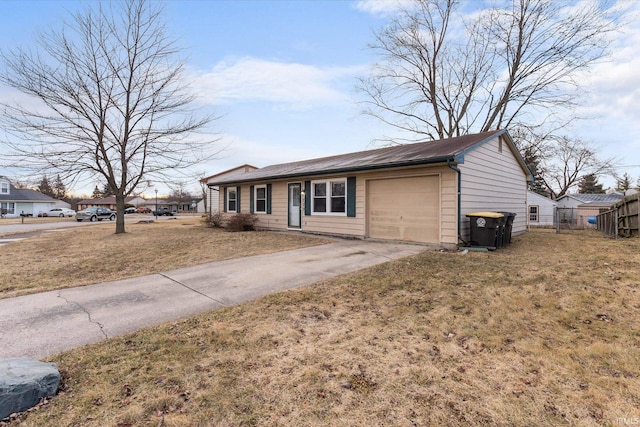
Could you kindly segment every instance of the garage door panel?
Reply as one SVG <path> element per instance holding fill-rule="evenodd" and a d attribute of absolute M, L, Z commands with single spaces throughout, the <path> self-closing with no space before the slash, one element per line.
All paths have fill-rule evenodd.
<path fill-rule="evenodd" d="M 440 193 L 439 176 L 422 176 L 416 177 L 373 180 L 368 181 L 367 199 L 368 203 L 368 236 L 374 238 L 439 243 L 440 237 Z"/>

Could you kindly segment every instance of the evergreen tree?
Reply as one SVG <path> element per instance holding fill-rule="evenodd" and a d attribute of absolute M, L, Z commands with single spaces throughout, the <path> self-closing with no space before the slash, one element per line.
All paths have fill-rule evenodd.
<path fill-rule="evenodd" d="M 104 196 L 103 192 L 99 189 L 97 185 L 96 185 L 94 189 L 91 197 L 95 199 L 103 198 Z"/>
<path fill-rule="evenodd" d="M 66 199 L 66 187 L 60 176 L 61 175 L 57 175 L 52 189 L 54 194 L 56 195 L 53 197 L 59 200 L 63 200 Z"/>
<path fill-rule="evenodd" d="M 37 190 L 41 193 L 50 197 L 55 198 L 55 193 L 50 184 L 48 179 L 46 175 L 44 175 L 40 182 L 41 183 L 37 186 Z"/>
<path fill-rule="evenodd" d="M 531 145 L 527 145 L 520 151 L 527 166 L 533 175 L 534 180 L 528 184 L 528 189 L 531 191 L 546 197 L 549 197 L 550 194 L 546 185 L 541 177 L 539 151 L 537 147 Z"/>
<path fill-rule="evenodd" d="M 594 174 L 589 174 L 584 176 L 581 180 L 579 184 L 579 193 L 584 194 L 605 194 L 605 190 L 603 189 L 603 185 L 598 183 L 598 177 Z"/>
<path fill-rule="evenodd" d="M 115 194 L 113 190 L 112 190 L 108 182 L 104 184 L 102 192 L 103 196 L 101 197 L 105 197 L 114 196 Z"/>
<path fill-rule="evenodd" d="M 631 177 L 628 173 L 624 173 L 623 177 L 616 180 L 616 191 L 620 191 L 623 192 L 631 188 L 632 188 L 632 181 Z"/>

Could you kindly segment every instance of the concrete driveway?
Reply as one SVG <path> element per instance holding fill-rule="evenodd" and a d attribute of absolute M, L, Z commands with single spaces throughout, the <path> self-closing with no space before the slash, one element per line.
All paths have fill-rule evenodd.
<path fill-rule="evenodd" d="M 418 245 L 352 240 L 337 240 L 333 243 L 301 249 L 211 263 L 130 279 L 0 300 L 0 358 L 26 356 L 37 358 L 45 358 L 56 353 L 154 325 L 254 299 L 267 294 L 307 285 L 320 280 L 422 252 L 427 248 Z"/>

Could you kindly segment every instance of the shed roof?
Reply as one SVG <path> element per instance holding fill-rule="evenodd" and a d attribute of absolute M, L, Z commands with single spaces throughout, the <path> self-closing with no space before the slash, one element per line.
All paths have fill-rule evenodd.
<path fill-rule="evenodd" d="M 572 198 L 582 203 L 583 204 L 587 204 L 595 206 L 608 206 L 613 204 L 621 200 L 625 196 L 621 193 L 599 194 L 578 194 L 566 194 L 559 198 L 558 201 L 564 198 Z"/>
<path fill-rule="evenodd" d="M 524 170 L 528 170 L 506 130 L 496 130 L 486 132 L 433 141 L 394 146 L 302 161 L 273 165 L 247 172 L 239 176 L 220 177 L 209 181 L 208 186 L 232 183 L 237 183 L 317 175 L 324 175 L 357 171 L 445 162 L 462 162 L 465 153 L 497 136 L 505 135 L 507 140 Z"/>

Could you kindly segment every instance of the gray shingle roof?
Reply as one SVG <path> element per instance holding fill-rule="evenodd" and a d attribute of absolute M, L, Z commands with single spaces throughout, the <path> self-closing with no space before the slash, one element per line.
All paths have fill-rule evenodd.
<path fill-rule="evenodd" d="M 9 194 L 0 194 L 0 201 L 5 202 L 55 202 L 56 199 L 45 195 L 37 191 L 24 188 L 15 188 L 7 176 L 0 175 L 0 180 L 5 181 L 9 181 Z"/>
<path fill-rule="evenodd" d="M 16 189 L 10 182 L 10 194 L 0 194 L 0 201 L 22 202 L 25 201 L 34 201 L 51 202 L 57 200 L 55 199 L 36 191 L 28 189 Z"/>
<path fill-rule="evenodd" d="M 567 194 L 567 196 L 572 197 L 584 204 L 594 204 L 594 205 L 606 204 L 608 205 L 613 204 L 621 200 L 625 196 L 621 193 L 601 194 L 581 194 Z"/>
<path fill-rule="evenodd" d="M 313 175 L 339 173 L 354 171 L 434 163 L 459 160 L 461 155 L 478 144 L 482 143 L 496 136 L 504 134 L 507 130 L 496 130 L 487 132 L 433 141 L 401 145 L 296 162 L 273 165 L 247 172 L 240 176 L 222 177 L 214 182 L 208 182 L 210 186 L 215 185 L 297 177 Z"/>

